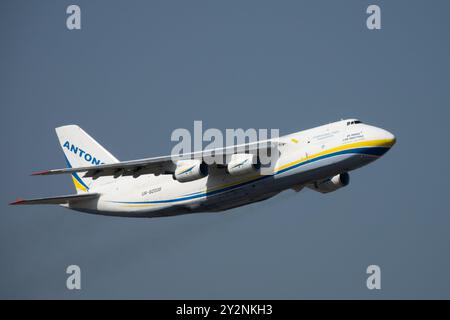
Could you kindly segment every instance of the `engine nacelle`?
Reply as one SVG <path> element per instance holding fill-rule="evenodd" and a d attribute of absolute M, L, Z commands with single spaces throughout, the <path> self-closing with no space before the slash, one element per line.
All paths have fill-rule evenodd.
<path fill-rule="evenodd" d="M 256 155 L 252 154 L 233 154 L 230 161 L 227 166 L 227 172 L 232 175 L 242 175 L 250 173 L 256 173 L 260 168 L 260 163 L 258 160 Z"/>
<path fill-rule="evenodd" d="M 346 172 L 345 172 L 324 180 L 314 182 L 314 183 L 308 186 L 310 188 L 314 190 L 318 191 L 322 193 L 327 193 L 335 191 L 340 188 L 344 187 L 348 185 L 350 181 L 350 177 L 348 173 Z"/>
<path fill-rule="evenodd" d="M 203 178 L 208 175 L 208 165 L 200 160 L 181 160 L 177 162 L 177 166 L 173 175 L 174 179 L 180 182 L 188 182 Z"/>

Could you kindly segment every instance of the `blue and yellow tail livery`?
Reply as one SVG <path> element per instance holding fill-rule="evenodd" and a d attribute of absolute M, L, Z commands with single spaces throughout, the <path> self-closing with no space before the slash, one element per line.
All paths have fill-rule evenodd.
<path fill-rule="evenodd" d="M 70 168 L 74 168 L 105 164 L 110 164 L 120 162 L 112 154 L 103 147 L 93 138 L 77 125 L 66 125 L 55 129 L 61 147 L 64 153 L 67 167 Z M 72 179 L 77 193 L 81 193 L 88 192 L 94 183 L 99 183 L 90 178 L 83 177 L 83 173 L 74 172 L 72 175 Z"/>

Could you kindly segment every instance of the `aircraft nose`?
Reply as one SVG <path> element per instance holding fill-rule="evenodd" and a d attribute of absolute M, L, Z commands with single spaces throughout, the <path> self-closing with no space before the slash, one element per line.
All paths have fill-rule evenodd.
<path fill-rule="evenodd" d="M 396 139 L 395 135 L 388 131 L 380 128 L 378 130 L 378 135 L 380 140 L 384 140 L 385 144 L 389 147 L 391 147 L 396 143 Z"/>

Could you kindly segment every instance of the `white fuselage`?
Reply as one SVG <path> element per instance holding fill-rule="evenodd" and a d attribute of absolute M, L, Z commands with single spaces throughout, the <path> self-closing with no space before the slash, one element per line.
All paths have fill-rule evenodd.
<path fill-rule="evenodd" d="M 71 204 L 71 209 L 108 215 L 136 217 L 157 217 L 198 212 L 220 211 L 267 199 L 289 188 L 299 189 L 304 186 L 340 173 L 347 172 L 368 164 L 382 155 L 395 143 L 395 137 L 385 130 L 350 119 L 336 122 L 284 136 L 278 139 L 280 143 L 278 160 L 271 167 L 271 174 L 266 175 L 252 174 L 234 176 L 226 173 L 225 168 L 211 167 L 208 176 L 194 181 L 182 183 L 173 179 L 172 175 L 159 175 L 147 174 L 135 178 L 131 176 L 122 176 L 91 190 L 101 194 L 100 198 L 77 205 Z"/>

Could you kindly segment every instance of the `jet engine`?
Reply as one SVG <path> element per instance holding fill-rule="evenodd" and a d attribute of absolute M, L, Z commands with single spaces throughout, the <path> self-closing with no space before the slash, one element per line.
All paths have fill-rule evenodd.
<path fill-rule="evenodd" d="M 208 176 L 208 165 L 200 160 L 179 160 L 177 164 L 175 171 L 173 175 L 174 179 L 180 182 L 187 182 L 196 180 Z"/>
<path fill-rule="evenodd" d="M 345 172 L 323 180 L 317 181 L 307 186 L 310 188 L 316 191 L 323 193 L 327 193 L 335 191 L 340 188 L 344 187 L 348 185 L 350 181 L 350 177 L 348 173 L 346 172 Z"/>
<path fill-rule="evenodd" d="M 227 172 L 232 175 L 242 175 L 250 173 L 254 173 L 258 171 L 261 165 L 257 158 L 257 156 L 253 154 L 233 154 L 230 161 L 227 166 Z"/>

